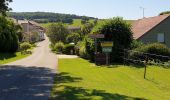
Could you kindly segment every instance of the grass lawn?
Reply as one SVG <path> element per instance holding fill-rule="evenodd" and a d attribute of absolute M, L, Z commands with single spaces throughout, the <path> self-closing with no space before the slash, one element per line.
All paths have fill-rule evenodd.
<path fill-rule="evenodd" d="M 98 67 L 91 63 L 90 63 L 86 60 L 79 58 L 75 58 L 77 59 L 59 59 L 59 66 L 58 71 L 60 72 L 56 75 L 55 80 L 55 84 L 52 90 L 51 96 L 51 100 L 149 100 L 170 100 L 170 69 L 167 69 L 159 67 L 151 66 L 147 68 L 147 79 L 143 79 L 143 73 L 144 69 L 142 68 L 137 68 L 128 66 L 118 65 L 113 65 L 109 67 Z"/>
<path fill-rule="evenodd" d="M 12 62 L 26 57 L 30 55 L 30 54 L 23 55 L 19 52 L 15 52 L 17 53 L 0 53 L 0 64 L 4 64 Z"/>

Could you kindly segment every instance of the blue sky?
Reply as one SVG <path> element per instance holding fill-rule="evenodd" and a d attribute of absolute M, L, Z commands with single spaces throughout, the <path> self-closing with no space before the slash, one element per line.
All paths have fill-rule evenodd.
<path fill-rule="evenodd" d="M 41 11 L 50 12 L 63 13 L 72 14 L 83 15 L 100 18 L 111 18 L 117 16 L 121 16 L 125 18 L 123 19 L 137 19 L 142 18 L 142 9 L 139 8 L 142 7 L 146 8 L 145 11 L 145 17 L 155 16 L 159 14 L 160 12 L 170 10 L 170 0 L 13 0 L 13 1 L 10 5 L 14 12 L 28 12 Z"/>

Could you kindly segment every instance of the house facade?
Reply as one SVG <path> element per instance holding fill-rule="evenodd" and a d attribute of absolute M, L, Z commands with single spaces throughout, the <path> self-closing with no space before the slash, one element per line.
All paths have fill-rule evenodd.
<path fill-rule="evenodd" d="M 45 38 L 45 29 L 42 27 L 37 23 L 33 21 L 23 20 L 17 20 L 17 23 L 21 25 L 23 30 L 23 32 L 24 34 L 29 35 L 34 32 L 37 32 L 38 34 L 38 38 L 39 40 L 38 41 L 44 40 Z"/>
<path fill-rule="evenodd" d="M 170 46 L 170 15 L 162 15 L 154 17 L 140 19 L 134 22 L 132 26 L 132 32 L 134 33 L 133 35 L 134 39 L 138 40 L 144 43 L 155 43 L 157 42 L 162 43 L 168 46 L 169 48 Z"/>

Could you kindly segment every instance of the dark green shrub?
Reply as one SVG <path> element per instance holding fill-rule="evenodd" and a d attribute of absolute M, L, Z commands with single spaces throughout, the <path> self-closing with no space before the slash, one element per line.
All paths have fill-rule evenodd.
<path fill-rule="evenodd" d="M 137 51 L 139 52 L 132 52 L 130 55 L 131 58 L 136 59 L 136 58 L 145 59 L 146 55 L 148 58 L 148 60 L 157 60 L 155 59 L 162 61 L 168 61 L 169 59 L 165 57 L 160 57 L 163 56 L 170 56 L 170 52 L 168 47 L 166 45 L 158 43 L 155 43 L 151 44 L 143 45 L 133 50 Z M 161 56 L 156 56 L 156 55 L 160 55 Z"/>
<path fill-rule="evenodd" d="M 66 44 L 63 49 L 63 53 L 66 54 L 70 55 L 71 54 L 75 54 L 75 48 L 74 50 L 75 46 L 76 45 L 70 44 Z"/>
<path fill-rule="evenodd" d="M 17 51 L 19 46 L 19 42 L 17 34 L 17 30 L 18 30 L 16 27 L 16 26 L 12 21 L 8 20 L 4 17 L 0 16 L 0 52 L 15 52 Z"/>
<path fill-rule="evenodd" d="M 101 34 L 104 34 L 105 36 L 105 38 L 103 39 L 99 39 L 102 41 L 112 41 L 114 43 L 114 47 L 112 48 L 113 52 L 111 54 L 111 61 L 114 62 L 122 62 L 123 60 L 121 56 L 123 55 L 121 54 L 120 50 L 125 49 L 129 49 L 133 39 L 132 34 L 133 34 L 131 30 L 131 25 L 125 21 L 124 22 L 123 18 L 116 17 L 116 18 L 111 19 L 103 22 L 103 24 L 99 24 L 99 27 L 98 24 L 93 32 Z"/>
<path fill-rule="evenodd" d="M 133 40 L 131 44 L 131 49 L 134 49 L 139 47 L 143 45 L 143 43 L 141 41 Z"/>
<path fill-rule="evenodd" d="M 63 42 L 59 42 L 55 44 L 53 50 L 57 53 L 62 53 L 64 47 L 64 43 Z"/>

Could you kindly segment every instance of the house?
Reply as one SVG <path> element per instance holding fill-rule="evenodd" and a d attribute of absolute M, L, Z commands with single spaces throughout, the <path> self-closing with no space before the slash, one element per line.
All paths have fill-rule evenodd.
<path fill-rule="evenodd" d="M 161 15 L 154 17 L 140 19 L 134 22 L 132 26 L 132 31 L 134 34 L 133 33 L 133 38 L 140 41 L 144 43 L 153 43 L 157 42 L 166 44 L 169 48 L 170 46 L 170 15 L 168 14 L 164 15 Z"/>
<path fill-rule="evenodd" d="M 21 25 L 22 29 L 23 32 L 25 37 L 23 37 L 28 39 L 24 39 L 27 40 L 31 40 L 29 39 L 28 38 L 31 38 L 29 37 L 33 34 L 31 33 L 37 32 L 38 34 L 38 41 L 44 40 L 45 38 L 45 32 L 46 30 L 37 23 L 33 21 L 25 20 L 19 20 L 12 18 L 8 18 L 13 21 L 14 21 L 15 24 L 17 24 Z"/>
<path fill-rule="evenodd" d="M 30 34 L 32 32 L 37 32 L 39 36 L 39 40 L 44 40 L 45 38 L 45 29 L 42 27 L 37 23 L 33 21 L 23 20 L 17 20 L 17 23 L 21 25 L 23 30 L 23 33 L 28 34 Z"/>

